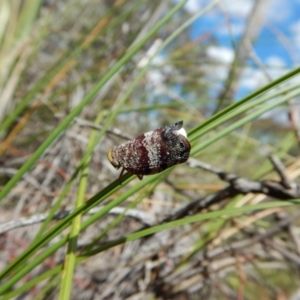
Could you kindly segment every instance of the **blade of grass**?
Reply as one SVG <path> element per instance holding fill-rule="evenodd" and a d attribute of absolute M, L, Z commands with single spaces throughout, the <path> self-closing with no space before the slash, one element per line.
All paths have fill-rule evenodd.
<path fill-rule="evenodd" d="M 226 114 L 219 117 L 219 119 L 214 121 L 215 122 L 210 122 L 210 119 L 201 124 L 202 129 L 189 135 L 192 141 L 208 132 L 214 128 L 236 117 L 241 114 L 259 106 L 259 105 L 272 99 L 292 91 L 293 90 L 298 88 L 299 86 L 298 84 L 294 84 L 287 87 L 280 88 L 275 93 L 269 93 L 265 95 L 242 104 L 238 107 L 235 107 L 235 104 L 231 105 L 227 110 Z M 197 127 L 200 128 L 200 126 Z"/>
<path fill-rule="evenodd" d="M 78 237 L 80 230 L 80 226 L 82 214 L 78 214 L 73 220 L 72 222 L 69 240 L 68 241 L 68 245 L 67 254 L 65 260 L 60 287 L 59 299 L 70 299 L 72 287 L 73 273 L 74 275 L 77 246 Z M 78 188 L 78 192 L 75 207 L 76 210 L 84 204 L 84 198 L 86 190 L 87 185 L 87 181 L 89 169 L 89 165 L 91 160 L 91 154 L 84 160 L 84 165 L 82 169 L 82 173 L 80 177 Z M 87 149 L 93 150 L 92 145 L 95 137 L 96 131 L 92 130 L 90 134 L 90 137 L 87 145 Z M 96 119 L 95 125 L 99 125 L 99 124 L 102 119 L 102 113 L 100 113 Z"/>
<path fill-rule="evenodd" d="M 53 276 L 52 277 L 46 285 L 40 290 L 38 295 L 34 297 L 34 299 L 32 300 L 38 300 L 49 299 L 49 296 L 50 290 L 55 290 L 60 280 L 61 276 L 61 274 L 57 274 Z"/>
<path fill-rule="evenodd" d="M 35 286 L 39 283 L 53 276 L 58 276 L 61 271 L 62 271 L 63 267 L 62 263 L 61 265 L 51 269 L 52 270 L 47 271 L 40 275 L 34 278 L 20 287 L 3 295 L 2 300 L 8 300 L 25 292 L 31 288 Z M 46 298 L 41 298 L 44 299 Z"/>
<path fill-rule="evenodd" d="M 270 208 L 279 207 L 285 207 L 299 204 L 300 200 L 295 200 L 291 201 L 286 201 L 282 202 L 278 201 L 262 203 L 259 204 L 240 207 L 233 207 L 229 209 L 224 209 L 217 211 L 197 214 L 192 216 L 162 224 L 133 233 L 126 236 L 109 242 L 97 248 L 90 251 L 79 256 L 79 259 L 85 259 L 92 255 L 95 255 L 112 247 L 120 244 L 142 238 L 146 236 L 154 234 L 162 231 L 171 229 L 193 223 L 205 220 L 216 218 L 222 218 L 231 217 L 238 214 L 243 213 L 259 210 Z"/>
<path fill-rule="evenodd" d="M 193 145 L 191 153 L 191 155 L 194 155 L 200 151 L 228 134 L 238 128 L 255 119 L 274 108 L 283 104 L 291 99 L 300 95 L 300 89 L 298 89 L 279 99 L 267 105 L 265 105 L 261 108 L 256 110 L 255 112 L 251 113 L 240 120 L 236 121 L 235 123 L 228 126 L 224 129 L 217 133 L 213 136 L 209 138 L 197 145 Z"/>
<path fill-rule="evenodd" d="M 282 76 L 263 87 L 245 97 L 239 101 L 229 106 L 211 117 L 205 122 L 196 127 L 189 132 L 190 136 L 194 135 L 197 132 L 203 128 L 206 127 L 211 124 L 218 121 L 221 117 L 245 104 L 249 101 L 251 101 L 258 96 L 264 93 L 265 93 L 278 85 L 283 83 L 286 81 L 291 79 L 300 73 L 300 67 L 299 67 Z"/>
<path fill-rule="evenodd" d="M 16 33 L 16 37 L 17 39 L 21 39 L 28 35 L 31 31 L 33 26 L 34 26 L 35 20 L 39 10 L 42 3 L 40 0 L 30 0 L 23 3 L 23 5 L 22 9 L 18 22 L 18 29 Z"/>
<path fill-rule="evenodd" d="M 121 214 L 117 217 L 104 229 L 102 231 L 93 241 L 93 242 L 85 247 L 85 251 L 88 251 L 92 249 L 95 245 L 99 243 L 102 238 L 109 232 L 109 230 L 117 226 L 123 219 L 127 210 L 137 206 L 138 203 L 148 195 L 151 194 L 151 193 L 160 182 L 161 181 L 156 180 L 155 182 L 150 185 L 145 186 L 146 190 L 146 191 L 141 192 L 141 193 L 133 202 L 129 204 L 123 212 L 122 214 Z"/>

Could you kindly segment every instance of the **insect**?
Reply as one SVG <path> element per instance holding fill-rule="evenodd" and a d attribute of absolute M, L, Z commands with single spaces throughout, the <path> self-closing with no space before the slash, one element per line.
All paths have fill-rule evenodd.
<path fill-rule="evenodd" d="M 136 174 L 141 181 L 144 175 L 155 174 L 161 172 L 166 169 L 177 164 L 183 163 L 187 161 L 189 157 L 191 146 L 187 138 L 187 134 L 183 126 L 183 121 L 179 121 L 172 125 L 142 134 L 135 138 L 125 143 L 110 149 L 107 154 L 109 162 L 117 169 L 122 168 L 119 178 L 120 179 L 124 171 L 125 170 L 133 174 Z"/>

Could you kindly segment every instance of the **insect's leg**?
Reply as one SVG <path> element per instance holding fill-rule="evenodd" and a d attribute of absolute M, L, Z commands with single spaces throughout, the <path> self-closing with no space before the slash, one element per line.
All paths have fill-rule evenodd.
<path fill-rule="evenodd" d="M 122 183 L 121 178 L 125 170 L 125 168 L 122 168 L 121 172 L 118 179 L 119 181 L 120 186 Z"/>

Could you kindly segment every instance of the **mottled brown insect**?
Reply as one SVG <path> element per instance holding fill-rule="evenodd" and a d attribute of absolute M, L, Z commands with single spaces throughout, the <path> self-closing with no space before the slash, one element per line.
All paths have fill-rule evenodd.
<path fill-rule="evenodd" d="M 125 143 L 113 148 L 108 151 L 108 158 L 111 164 L 117 169 L 123 167 L 119 178 L 120 178 L 125 170 L 133 174 L 136 174 L 140 180 L 146 175 L 158 173 L 174 165 L 186 162 L 188 160 L 191 146 L 187 138 L 187 134 L 183 127 L 183 120 L 172 125 L 149 132 L 143 134 Z"/>

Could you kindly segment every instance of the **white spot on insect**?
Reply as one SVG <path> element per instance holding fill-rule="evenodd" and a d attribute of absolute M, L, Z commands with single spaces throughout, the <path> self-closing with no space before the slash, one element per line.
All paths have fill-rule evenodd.
<path fill-rule="evenodd" d="M 145 138 L 147 138 L 152 136 L 154 131 L 151 131 L 144 133 Z"/>
<path fill-rule="evenodd" d="M 182 128 L 176 131 L 173 131 L 178 135 L 182 135 L 187 138 L 187 134 L 184 128 L 182 126 Z"/>
<path fill-rule="evenodd" d="M 160 143 L 159 144 L 160 138 L 160 134 L 159 136 L 158 130 L 154 130 L 156 131 L 151 131 L 144 134 L 144 138 L 142 142 L 142 144 L 146 149 L 147 151 L 148 161 L 150 168 L 154 168 L 158 167 L 159 163 Z"/>

